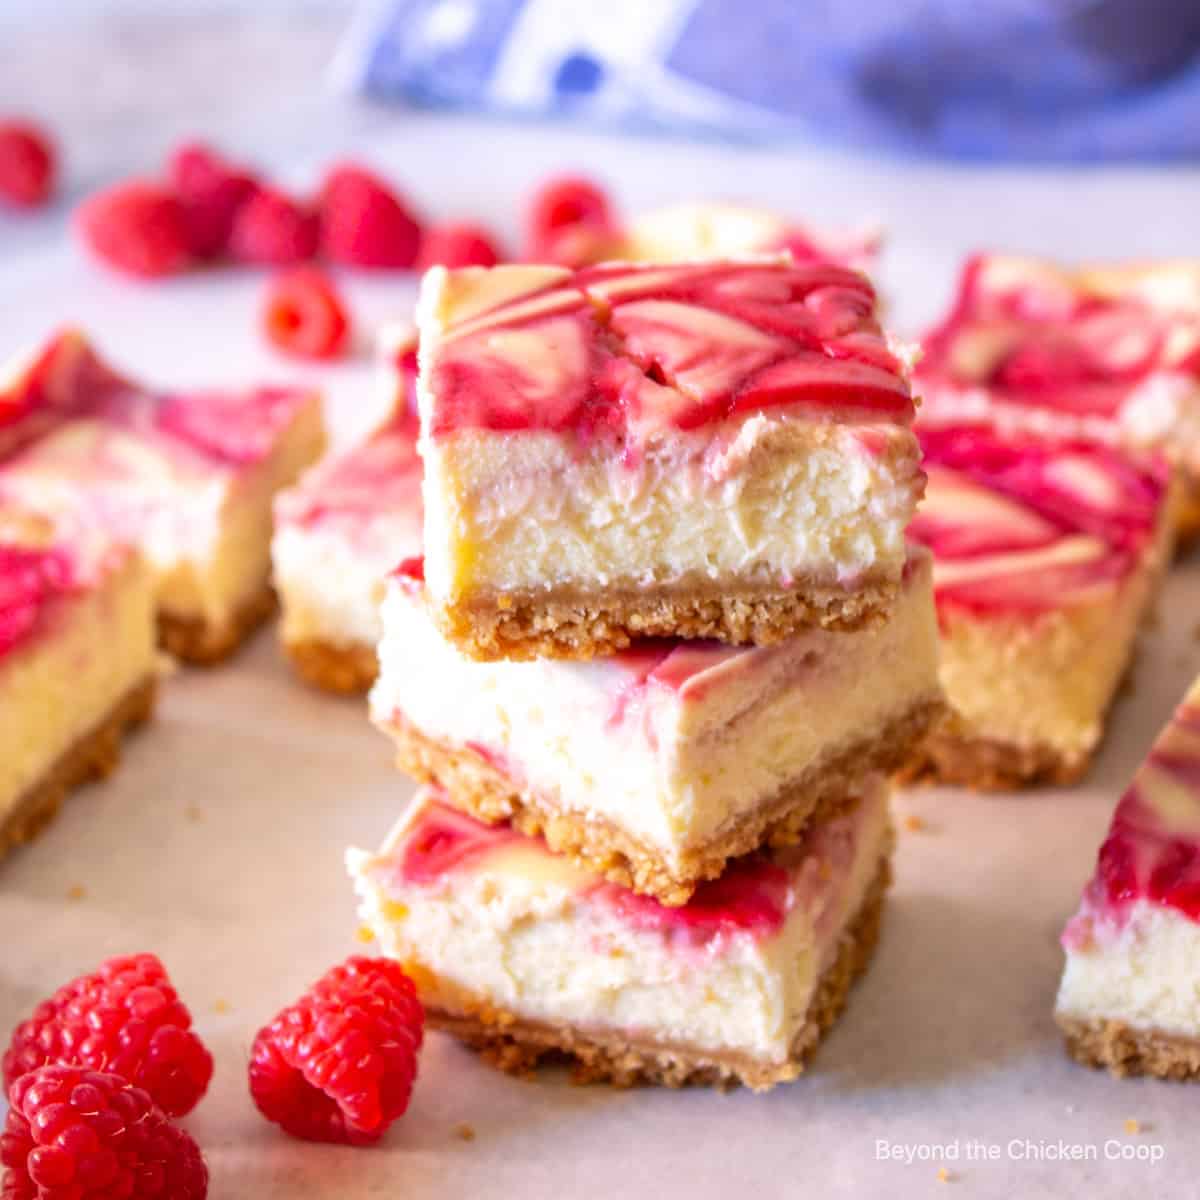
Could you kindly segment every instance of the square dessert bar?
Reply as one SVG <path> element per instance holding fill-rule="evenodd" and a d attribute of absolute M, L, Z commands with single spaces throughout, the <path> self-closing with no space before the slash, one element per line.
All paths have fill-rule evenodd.
<path fill-rule="evenodd" d="M 950 314 L 925 339 L 916 379 L 922 397 L 921 422 L 927 424 L 987 418 L 1003 429 L 1071 438 L 1085 437 L 1167 452 L 1182 468 L 1186 499 L 1178 515 L 1184 530 L 1200 529 L 1200 262 L 1175 261 L 1069 269 L 1041 260 L 1000 255 L 979 255 L 966 264 Z"/>
<path fill-rule="evenodd" d="M 115 543 L 100 529 L 72 521 L 69 527 L 26 513 L 5 509 L 0 515 L 0 855 L 30 838 L 55 815 L 66 794 L 90 778 L 107 774 L 116 764 L 124 731 L 149 717 L 153 706 L 158 668 L 155 641 L 153 575 L 134 550 Z"/>
<path fill-rule="evenodd" d="M 341 693 L 365 692 L 377 675 L 376 647 L 383 631 L 379 611 L 388 575 L 398 562 L 420 554 L 422 533 L 421 464 L 416 448 L 417 428 L 415 408 L 416 340 L 410 336 L 391 342 L 385 353 L 385 370 L 393 404 L 387 417 L 362 443 L 327 458 L 308 471 L 296 486 L 281 493 L 276 500 L 272 556 L 274 581 L 282 608 L 280 634 L 284 649 L 299 674 L 314 685 Z"/>
<path fill-rule="evenodd" d="M 807 823 L 846 804 L 870 773 L 892 770 L 908 759 L 943 708 L 937 676 L 937 639 L 928 556 L 916 551 L 887 621 L 848 634 L 813 628 L 769 647 L 733 647 L 715 642 L 644 641 L 615 655 L 587 662 L 555 660 L 483 663 L 466 659 L 436 632 L 415 565 L 395 574 L 384 603 L 380 677 L 371 695 L 372 719 L 395 740 L 400 766 L 420 779 L 440 782 L 450 802 L 486 821 L 507 821 L 606 878 L 670 904 L 682 904 L 703 880 L 718 876 L 728 861 L 765 843 L 793 841 Z"/>
<path fill-rule="evenodd" d="M 1106 1067 L 1115 1075 L 1147 1074 L 1174 1079 L 1200 1078 L 1200 680 L 1192 688 L 1160 736 L 1119 803 L 1079 909 L 1062 934 L 1066 963 L 1055 1014 L 1071 1054 L 1083 1064 Z"/>
<path fill-rule="evenodd" d="M 436 618 L 445 635 L 472 658 L 590 657 L 625 647 L 634 637 L 669 636 L 763 644 L 787 638 L 806 626 L 851 629 L 882 619 L 896 594 L 906 558 L 904 532 L 923 488 L 907 370 L 874 319 L 875 294 L 864 276 L 832 265 L 795 265 L 783 258 L 660 265 L 607 264 L 578 271 L 536 266 L 432 270 L 425 276 L 419 305 L 421 450 L 424 460 L 426 579 Z"/>
<path fill-rule="evenodd" d="M 189 661 L 212 662 L 228 654 L 273 609 L 269 555 L 273 495 L 322 452 L 324 436 L 319 398 L 311 391 L 265 388 L 247 391 L 152 391 L 130 382 L 103 363 L 79 333 L 60 334 L 30 364 L 14 373 L 0 397 L 0 425 L 6 412 L 9 453 L 0 460 L 0 508 L 16 504 L 63 520 L 81 512 L 106 526 L 117 540 L 136 546 L 155 572 L 160 639 L 168 651 Z"/>
<path fill-rule="evenodd" d="M 982 424 L 921 430 L 929 488 L 909 534 L 933 550 L 935 595 L 941 634 L 941 676 L 951 714 L 932 734 L 907 773 L 982 788 L 1006 788 L 1041 782 L 1070 783 L 1082 776 L 1103 733 L 1105 714 L 1132 657 L 1137 635 L 1172 547 L 1172 470 L 1163 457 L 1092 443 L 1003 435 Z"/>
<path fill-rule="evenodd" d="M 566 1053 L 576 1060 L 578 1078 L 627 1084 L 640 1080 L 667 1084 L 740 1082 L 761 1091 L 794 1078 L 845 1004 L 849 988 L 869 963 L 877 938 L 893 843 L 885 785 L 876 776 L 853 806 L 812 828 L 800 844 L 739 859 L 719 880 L 705 884 L 685 907 L 668 908 L 604 880 L 504 826 L 486 826 L 450 807 L 434 788 L 420 794 L 377 856 L 351 850 L 347 862 L 361 898 L 361 917 L 386 954 L 400 961 L 416 982 L 430 1023 L 480 1047 L 496 1065 L 521 1073 L 547 1053 Z"/>

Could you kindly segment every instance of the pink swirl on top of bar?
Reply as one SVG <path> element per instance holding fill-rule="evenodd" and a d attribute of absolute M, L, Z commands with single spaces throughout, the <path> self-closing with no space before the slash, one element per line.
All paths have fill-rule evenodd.
<path fill-rule="evenodd" d="M 915 372 L 937 409 L 940 389 L 982 388 L 996 396 L 1077 416 L 1114 417 L 1133 387 L 1153 373 L 1170 372 L 1200 378 L 1200 311 L 1176 299 L 1156 303 L 1149 288 L 1130 281 L 1124 289 L 1108 282 L 1102 287 L 1091 277 L 1103 272 L 1068 272 L 1045 262 L 980 254 L 970 259 L 964 268 L 955 301 L 948 316 L 923 339 L 924 354 Z"/>
<path fill-rule="evenodd" d="M 1054 610 L 1125 577 L 1137 564 L 1157 532 L 1171 473 L 1164 458 L 1084 442 L 1058 441 L 1002 435 L 982 424 L 919 430 L 928 478 L 926 497 L 910 527 L 909 536 L 931 548 L 935 557 L 935 592 L 940 612 L 955 606 L 979 612 Z"/>
<path fill-rule="evenodd" d="M 154 429 L 182 442 L 216 462 L 235 468 L 252 466 L 266 459 L 302 404 L 311 399 L 311 392 L 287 388 L 261 388 L 247 391 L 172 392 L 143 398 L 141 404 L 152 406 Z M 137 402 L 127 402 L 110 411 L 115 420 L 138 421 Z"/>
<path fill-rule="evenodd" d="M 683 946 L 704 946 L 723 936 L 743 932 L 760 939 L 778 931 L 797 897 L 791 868 L 778 864 L 765 854 L 754 854 L 737 861 L 718 879 L 702 883 L 687 904 L 672 908 L 589 874 L 574 873 L 568 877 L 577 882 L 580 897 L 605 907 L 636 928 L 659 932 Z M 436 799 L 427 803 L 397 849 L 399 878 L 404 882 L 426 887 L 447 876 L 484 869 L 488 856 L 517 845 L 526 852 L 556 858 L 540 838 L 526 838 L 505 825 L 488 826 Z"/>
<path fill-rule="evenodd" d="M 130 385 L 98 357 L 80 333 L 73 329 L 66 329 L 52 336 L 31 361 L 0 389 L 0 458 L 5 457 L 68 419 L 87 415 L 129 389 Z"/>
<path fill-rule="evenodd" d="M 1122 928 L 1132 905 L 1141 900 L 1173 909 L 1200 923 L 1200 681 L 1196 682 L 1178 708 L 1118 804 L 1108 834 L 1099 851 L 1096 870 L 1085 891 L 1081 909 L 1064 930 L 1063 944 L 1072 949 L 1085 947 L 1108 927 Z"/>
<path fill-rule="evenodd" d="M 584 439 L 606 434 L 637 441 L 665 429 L 686 430 L 784 405 L 832 419 L 910 422 L 914 412 L 905 372 L 886 343 L 875 317 L 875 292 L 858 273 L 826 264 L 797 265 L 782 261 L 661 264 L 605 264 L 562 274 L 548 284 L 544 271 L 531 278 L 529 290 L 482 309 L 472 306 L 466 319 L 451 324 L 428 354 L 429 387 L 435 399 L 429 430 L 437 438 L 463 429 L 568 431 Z"/>
<path fill-rule="evenodd" d="M 0 543 L 0 658 L 22 643 L 36 631 L 42 614 L 52 600 L 72 590 L 77 582 L 72 560 L 62 547 L 35 547 Z"/>
<path fill-rule="evenodd" d="M 175 442 L 219 465 L 234 468 L 254 465 L 267 457 L 299 407 L 311 399 L 311 392 L 287 388 L 262 388 L 244 391 L 155 392 L 131 383 L 103 361 L 79 332 L 71 329 L 52 337 L 33 362 L 8 388 L 0 391 L 0 458 L 69 420 L 88 417 L 168 445 Z"/>

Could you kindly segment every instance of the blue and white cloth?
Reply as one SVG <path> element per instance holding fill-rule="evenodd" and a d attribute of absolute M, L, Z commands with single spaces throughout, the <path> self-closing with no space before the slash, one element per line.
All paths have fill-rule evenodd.
<path fill-rule="evenodd" d="M 355 86 L 373 96 L 433 105 L 758 140 L 819 139 L 972 159 L 1079 160 L 1188 160 L 1200 158 L 1200 0 L 761 0 L 376 0 L 365 12 L 342 60 Z"/>

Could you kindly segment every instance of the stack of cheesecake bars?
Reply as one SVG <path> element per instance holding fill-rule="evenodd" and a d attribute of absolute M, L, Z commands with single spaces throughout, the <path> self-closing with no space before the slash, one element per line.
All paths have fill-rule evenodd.
<path fill-rule="evenodd" d="M 428 273 L 420 302 L 419 435 L 424 467 L 423 557 L 406 560 L 387 581 L 372 718 L 394 741 L 401 767 L 424 784 L 379 853 L 348 856 L 368 930 L 415 977 L 432 1024 L 460 1036 L 506 1068 L 524 1071 L 546 1053 L 571 1056 L 584 1079 L 743 1083 L 760 1090 L 795 1077 L 869 962 L 877 939 L 893 841 L 886 783 L 942 711 L 929 555 L 903 536 L 924 488 L 906 362 L 877 325 L 875 295 L 862 275 L 836 267 L 764 259 L 647 266 L 607 264 L 578 271 L 525 265 Z"/>

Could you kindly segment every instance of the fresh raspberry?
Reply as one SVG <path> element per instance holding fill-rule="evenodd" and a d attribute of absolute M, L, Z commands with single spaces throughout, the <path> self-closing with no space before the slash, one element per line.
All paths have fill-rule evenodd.
<path fill-rule="evenodd" d="M 615 228 L 615 221 L 607 195 L 599 185 L 583 177 L 565 176 L 550 179 L 541 185 L 531 199 L 526 221 L 526 233 L 529 259 L 536 261 L 583 261 L 580 255 L 581 243 L 586 242 L 590 250 L 601 240 L 607 242 L 612 239 Z"/>
<path fill-rule="evenodd" d="M 208 1171 L 198 1146 L 186 1132 L 172 1125 L 146 1092 L 116 1075 L 72 1067 L 46 1066 L 24 1076 L 10 1089 L 10 1108 L 0 1141 L 0 1163 L 6 1168 L 0 1193 L 4 1200 L 205 1200 L 208 1188 Z"/>
<path fill-rule="evenodd" d="M 417 1054 L 422 1043 L 424 1015 L 413 985 L 398 964 L 390 960 L 353 957 L 332 970 L 256 1035 L 248 1074 L 252 1096 L 263 1115 L 300 1139 L 361 1145 L 375 1142 L 406 1110 L 417 1070 Z"/>
<path fill-rule="evenodd" d="M 331 359 L 340 356 L 347 346 L 351 325 L 347 310 L 329 278 L 317 268 L 296 268 L 275 278 L 270 286 L 262 313 L 262 326 L 267 339 L 280 350 L 302 358 Z"/>
<path fill-rule="evenodd" d="M 418 220 L 402 199 L 374 174 L 355 164 L 342 164 L 329 171 L 321 190 L 321 236 L 324 253 L 332 261 L 356 267 L 406 269 L 412 268 L 417 259 L 421 230 Z"/>
<path fill-rule="evenodd" d="M 471 266 L 491 267 L 503 258 L 495 240 L 487 229 L 479 225 L 470 223 L 448 223 L 429 227 L 422 236 L 417 263 L 418 269 L 425 270 L 436 265 L 452 268 Z"/>
<path fill-rule="evenodd" d="M 112 958 L 92 974 L 76 978 L 38 1006 L 30 1018 L 17 1027 L 2 1062 L 6 1088 L 29 1072 L 53 1063 L 111 1072 L 146 1090 L 169 1117 L 189 1113 L 204 1093 L 213 1074 L 213 1057 L 191 1029 L 191 1014 L 179 999 L 159 958 L 150 954 Z"/>
<path fill-rule="evenodd" d="M 131 180 L 101 191 L 84 201 L 77 211 L 77 225 L 84 241 L 95 254 L 108 264 L 127 274 L 148 279 L 183 271 L 190 263 L 189 237 L 183 206 L 171 190 L 151 181 Z"/>
<path fill-rule="evenodd" d="M 317 214 L 299 201 L 276 189 L 269 187 L 260 187 L 237 209 L 229 241 L 229 249 L 235 257 L 245 262 L 278 265 L 290 265 L 311 260 L 317 253 L 320 227 Z"/>
<path fill-rule="evenodd" d="M 47 201 L 53 189 L 56 167 L 54 148 L 47 135 L 31 122 L 0 122 L 0 200 L 13 206 L 25 208 L 39 207 Z"/>
<path fill-rule="evenodd" d="M 171 156 L 168 169 L 169 177 L 183 205 L 192 253 L 201 259 L 219 257 L 227 248 L 237 212 L 259 186 L 252 175 L 224 159 L 212 148 L 202 143 L 192 142 L 181 145 Z"/>

